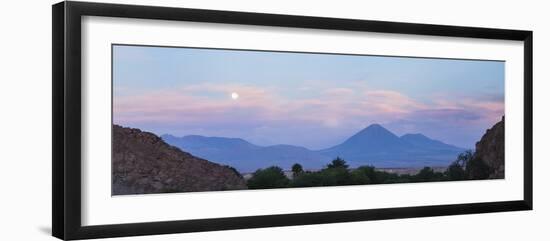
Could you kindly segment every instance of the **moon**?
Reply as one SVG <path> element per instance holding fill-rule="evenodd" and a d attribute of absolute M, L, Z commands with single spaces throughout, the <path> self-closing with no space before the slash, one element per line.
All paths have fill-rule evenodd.
<path fill-rule="evenodd" d="M 235 92 L 233 92 L 231 93 L 231 97 L 233 100 L 237 100 L 239 98 L 239 94 Z"/>

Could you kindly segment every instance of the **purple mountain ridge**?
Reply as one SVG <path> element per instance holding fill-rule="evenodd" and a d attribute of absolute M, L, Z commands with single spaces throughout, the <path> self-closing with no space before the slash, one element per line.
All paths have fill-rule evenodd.
<path fill-rule="evenodd" d="M 451 145 L 429 138 L 422 134 L 406 134 L 400 137 L 378 124 L 373 124 L 358 132 L 340 144 L 326 149 L 318 150 L 311 150 L 303 147 L 290 145 L 258 146 L 240 138 L 208 137 L 193 135 L 178 137 L 170 135 L 163 135 L 162 139 L 169 144 L 177 147 L 196 156 L 218 163 L 234 167 L 241 172 L 252 172 L 260 168 L 264 168 L 275 165 L 287 170 L 295 163 L 300 163 L 305 169 L 320 169 L 333 159 L 337 157 L 343 158 L 353 167 L 364 165 L 372 165 L 378 167 L 411 167 L 434 166 L 446 166 L 456 159 L 457 155 L 466 149 Z"/>

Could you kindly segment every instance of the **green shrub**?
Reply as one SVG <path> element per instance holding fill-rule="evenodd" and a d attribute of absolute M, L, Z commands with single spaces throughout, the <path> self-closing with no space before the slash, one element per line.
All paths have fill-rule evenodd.
<path fill-rule="evenodd" d="M 490 173 L 490 168 L 484 161 L 479 158 L 475 157 L 477 158 L 473 158 L 466 164 L 466 168 L 465 171 L 468 179 L 473 180 L 487 179 L 489 177 Z"/>
<path fill-rule="evenodd" d="M 322 176 L 320 172 L 305 172 L 300 175 L 296 177 L 293 178 L 290 185 L 293 187 L 311 187 L 322 186 L 323 182 L 323 180 Z"/>
<path fill-rule="evenodd" d="M 279 188 L 288 187 L 289 183 L 289 179 L 285 175 L 282 169 L 276 166 L 272 166 L 265 169 L 260 169 L 255 172 L 252 177 L 248 180 L 247 184 L 249 189 L 260 189 Z"/>
<path fill-rule="evenodd" d="M 360 168 L 354 170 L 350 172 L 351 184 L 354 185 L 359 185 L 370 184 L 371 182 L 371 180 L 366 172 L 362 169 L 358 169 Z"/>
<path fill-rule="evenodd" d="M 445 174 L 449 179 L 454 181 L 457 180 L 462 180 L 466 179 L 466 173 L 463 167 L 457 162 L 453 162 L 447 169 L 445 173 Z"/>
<path fill-rule="evenodd" d="M 323 186 L 328 186 L 347 185 L 351 184 L 351 177 L 349 172 L 346 168 L 342 167 L 330 167 L 332 168 L 327 168 L 320 171 Z"/>

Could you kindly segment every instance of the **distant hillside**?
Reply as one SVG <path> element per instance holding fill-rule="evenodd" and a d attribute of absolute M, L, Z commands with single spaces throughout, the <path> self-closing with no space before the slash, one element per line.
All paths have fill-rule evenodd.
<path fill-rule="evenodd" d="M 407 134 L 399 137 L 378 124 L 374 124 L 367 127 L 340 144 L 320 151 L 322 154 L 330 156 L 340 156 L 352 164 L 359 165 L 366 163 L 370 163 L 378 167 L 403 167 L 426 166 L 436 166 L 447 165 L 456 158 L 457 155 L 465 149 L 443 143 L 443 142 L 431 139 L 421 134 Z"/>
<path fill-rule="evenodd" d="M 334 158 L 338 156 L 344 159 L 353 166 L 368 165 L 374 165 L 378 167 L 410 167 L 433 166 L 445 166 L 454 161 L 457 155 L 465 149 L 431 139 L 421 134 L 407 134 L 399 137 L 378 124 L 373 124 L 355 134 L 342 143 L 333 147 L 321 150 L 310 150 L 303 147 L 287 145 L 259 146 L 238 138 L 208 137 L 194 135 L 181 137 L 177 137 L 170 135 L 163 135 L 162 138 L 168 143 L 198 156 L 214 162 L 225 164 L 235 167 L 241 172 L 252 172 L 259 168 L 264 168 L 272 165 L 276 165 L 288 170 L 293 163 L 299 163 L 307 169 L 318 169 Z"/>
<path fill-rule="evenodd" d="M 321 166 L 329 160 L 329 158 L 303 147 L 288 145 L 276 145 L 263 147 L 252 144 L 242 139 L 236 138 L 208 137 L 193 135 L 181 137 L 177 137 L 170 135 L 162 135 L 162 139 L 168 143 L 191 153 L 195 155 L 218 163 L 222 163 L 236 168 L 242 172 L 251 172 L 261 168 L 268 167 L 265 165 L 276 165 L 286 169 L 295 163 L 300 163 L 306 168 L 317 168 Z"/>
<path fill-rule="evenodd" d="M 125 128 L 113 124 L 112 165 L 112 195 L 156 193 L 173 192 L 208 191 L 240 189 L 247 189 L 245 181 L 238 173 L 228 167 L 217 164 L 191 155 L 165 143 L 162 139 L 151 133 L 143 132 L 138 129 Z"/>
<path fill-rule="evenodd" d="M 413 149 L 412 144 L 400 138 L 380 125 L 376 124 L 373 124 L 355 134 L 340 144 L 330 148 L 319 151 L 325 155 L 342 157 L 348 161 L 367 161 L 391 159 L 400 159 L 408 155 L 408 151 Z"/>
<path fill-rule="evenodd" d="M 411 144 L 413 147 L 418 148 L 424 149 L 439 150 L 449 150 L 454 151 L 462 149 L 445 143 L 444 143 L 440 141 L 434 140 L 427 137 L 422 134 L 406 134 L 402 136 L 401 135 L 401 139 Z"/>

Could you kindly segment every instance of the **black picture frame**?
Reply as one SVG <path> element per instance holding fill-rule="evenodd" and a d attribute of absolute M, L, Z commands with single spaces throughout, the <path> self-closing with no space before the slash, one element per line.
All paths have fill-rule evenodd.
<path fill-rule="evenodd" d="M 52 235 L 64 240 L 192 232 L 312 224 L 405 218 L 481 213 L 526 210 L 532 210 L 533 199 L 532 178 L 532 134 L 533 98 L 532 73 L 533 35 L 532 31 L 436 25 L 299 16 L 176 8 L 80 2 L 59 2 L 52 7 L 53 39 L 52 49 L 53 109 L 53 130 L 52 171 L 53 178 L 52 213 Z M 524 190 L 523 199 L 497 202 L 469 203 L 446 205 L 358 210 L 237 217 L 153 222 L 122 224 L 91 226 L 82 226 L 81 221 L 81 94 L 81 20 L 82 16 L 95 16 L 183 21 L 306 28 L 317 29 L 358 31 L 436 36 L 466 37 L 471 38 L 524 41 Z"/>

